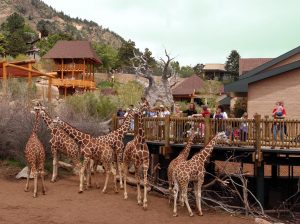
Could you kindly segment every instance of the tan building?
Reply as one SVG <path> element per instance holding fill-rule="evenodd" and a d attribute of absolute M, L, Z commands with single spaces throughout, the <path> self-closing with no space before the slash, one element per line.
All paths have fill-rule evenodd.
<path fill-rule="evenodd" d="M 247 103 L 249 116 L 251 117 L 256 113 L 260 114 L 263 116 L 267 115 L 271 116 L 276 101 L 283 101 L 287 112 L 287 117 L 291 119 L 300 119 L 300 102 L 298 98 L 300 95 L 300 46 L 276 58 L 267 60 L 267 62 L 241 75 L 238 81 L 225 85 L 224 91 L 234 99 L 236 97 L 247 97 Z"/>

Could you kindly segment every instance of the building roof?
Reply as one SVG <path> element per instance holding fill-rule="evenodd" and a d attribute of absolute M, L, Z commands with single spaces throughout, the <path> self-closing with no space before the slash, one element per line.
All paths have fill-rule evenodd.
<path fill-rule="evenodd" d="M 239 61 L 239 75 L 245 74 L 245 73 L 250 71 L 255 68 L 273 59 L 274 58 L 240 58 Z"/>
<path fill-rule="evenodd" d="M 214 63 L 208 63 L 210 64 L 205 64 L 203 70 L 207 71 L 209 70 L 213 70 L 226 71 L 225 69 L 225 65 L 220 63 L 216 63 L 212 64 Z"/>
<path fill-rule="evenodd" d="M 198 76 L 195 74 L 188 78 L 187 78 L 179 84 L 174 88 L 173 87 L 172 94 L 175 95 L 192 95 L 195 91 L 195 90 L 199 89 L 204 86 L 204 81 Z"/>
<path fill-rule="evenodd" d="M 48 59 L 63 59 L 61 58 L 76 59 L 83 58 L 92 60 L 93 61 L 97 64 L 103 63 L 101 61 L 96 54 L 92 47 L 90 42 L 88 41 L 68 41 L 60 40 L 55 44 L 53 48 L 49 50 L 49 52 L 43 56 L 43 58 Z"/>
<path fill-rule="evenodd" d="M 288 52 L 283 54 L 278 57 L 271 60 L 263 64 L 240 76 L 239 75 L 239 80 L 236 81 L 232 83 L 227 84 L 224 89 L 226 93 L 233 93 L 231 92 L 240 93 L 247 93 L 248 91 L 248 84 L 281 74 L 285 72 L 300 68 L 300 61 L 297 61 L 287 64 L 271 69 L 267 71 L 267 69 L 268 69 L 277 64 L 295 55 L 300 53 L 300 46 Z"/>

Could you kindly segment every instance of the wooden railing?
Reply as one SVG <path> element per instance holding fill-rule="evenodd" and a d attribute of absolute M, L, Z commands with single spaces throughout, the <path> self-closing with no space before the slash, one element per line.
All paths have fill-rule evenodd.
<path fill-rule="evenodd" d="M 300 121 L 295 120 L 269 119 L 266 118 L 262 119 L 259 115 L 252 119 L 246 119 L 248 120 L 234 118 L 228 119 L 193 118 L 177 117 L 168 117 L 162 118 L 158 117 L 152 118 L 148 117 L 144 117 L 143 124 L 147 141 L 161 141 L 167 144 L 183 143 L 187 141 L 187 136 L 193 126 L 198 135 L 195 138 L 195 144 L 206 144 L 217 132 L 224 131 L 231 140 L 233 146 L 243 146 L 259 148 L 263 147 L 290 148 L 300 148 Z M 113 117 L 113 128 L 116 129 L 122 124 L 124 118 Z M 129 133 L 134 133 L 134 123 L 136 123 L 133 118 L 132 123 L 132 127 Z"/>
<path fill-rule="evenodd" d="M 96 87 L 96 86 L 95 82 L 87 80 L 81 80 L 63 79 L 52 79 L 52 85 L 54 85 L 60 87 L 71 87 L 75 88 L 76 87 L 90 89 L 95 89 Z"/>
<path fill-rule="evenodd" d="M 68 64 L 60 65 L 62 64 L 57 64 L 56 67 L 56 71 L 84 71 L 86 67 L 84 64 Z"/>

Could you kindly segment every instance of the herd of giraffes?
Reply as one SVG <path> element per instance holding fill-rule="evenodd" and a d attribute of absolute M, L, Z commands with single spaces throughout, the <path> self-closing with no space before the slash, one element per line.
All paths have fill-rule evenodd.
<path fill-rule="evenodd" d="M 53 170 L 51 182 L 55 182 L 58 175 L 58 154 L 65 154 L 79 171 L 79 193 L 84 192 L 84 183 L 86 182 L 86 189 L 91 186 L 91 163 L 103 165 L 105 172 L 105 183 L 102 192 L 106 192 L 110 173 L 113 173 L 114 179 L 114 191 L 118 193 L 117 180 L 116 174 L 119 173 L 119 179 L 120 189 L 124 189 L 124 199 L 128 198 L 126 183 L 129 165 L 132 163 L 135 168 L 135 176 L 137 184 L 137 203 L 147 210 L 147 175 L 149 167 L 149 150 L 145 140 L 145 136 L 143 126 L 143 118 L 144 112 L 150 109 L 149 105 L 147 101 L 143 101 L 138 108 L 130 111 L 121 126 L 117 129 L 103 136 L 94 137 L 77 129 L 66 122 L 61 120 L 57 117 L 53 119 L 49 115 L 43 106 L 39 104 L 31 112 L 35 114 L 35 120 L 33 129 L 25 148 L 25 156 L 28 167 L 28 173 L 25 191 L 29 191 L 29 177 L 32 172 L 34 181 L 34 190 L 33 197 L 37 197 L 37 183 L 38 175 L 41 175 L 42 185 L 42 193 L 45 194 L 44 176 L 45 150 L 43 145 L 37 135 L 40 119 L 41 117 L 47 126 L 51 133 L 51 138 L 50 142 L 53 159 Z M 194 155 L 188 161 L 188 158 L 193 140 L 196 134 L 193 130 L 185 147 L 179 155 L 170 164 L 168 168 L 168 176 L 170 196 L 173 195 L 174 201 L 174 205 L 173 216 L 177 216 L 177 198 L 180 191 L 180 204 L 187 207 L 190 216 L 194 216 L 187 198 L 188 183 L 193 181 L 198 214 L 202 216 L 201 201 L 201 188 L 204 181 L 205 167 L 205 163 L 209 157 L 215 144 L 219 141 L 230 143 L 224 132 L 217 133 L 202 150 Z M 124 148 L 123 138 L 129 129 L 131 120 L 137 114 L 138 118 L 138 132 L 132 140 Z M 140 174 L 142 171 L 143 175 L 144 193 L 142 198 Z M 115 156 L 117 161 L 116 172 L 112 172 L 113 163 Z M 124 186 L 123 183 L 122 176 L 124 176 Z M 96 184 L 97 188 L 100 186 Z"/>

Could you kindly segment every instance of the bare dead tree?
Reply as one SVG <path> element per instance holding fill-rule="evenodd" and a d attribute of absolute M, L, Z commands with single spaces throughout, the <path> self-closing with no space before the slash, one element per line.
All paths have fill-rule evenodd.
<path fill-rule="evenodd" d="M 142 55 L 137 55 L 134 53 L 135 57 L 131 59 L 132 65 L 134 69 L 137 76 L 142 77 L 147 79 L 149 83 L 145 89 L 144 96 L 152 107 L 158 103 L 162 103 L 170 107 L 174 103 L 172 94 L 171 87 L 175 85 L 177 81 L 176 74 L 175 70 L 171 67 L 170 63 L 174 58 L 170 57 L 165 49 L 165 55 L 167 59 L 160 58 L 161 64 L 161 69 L 162 73 L 160 82 L 156 83 L 153 77 L 153 71 L 146 58 Z"/>

